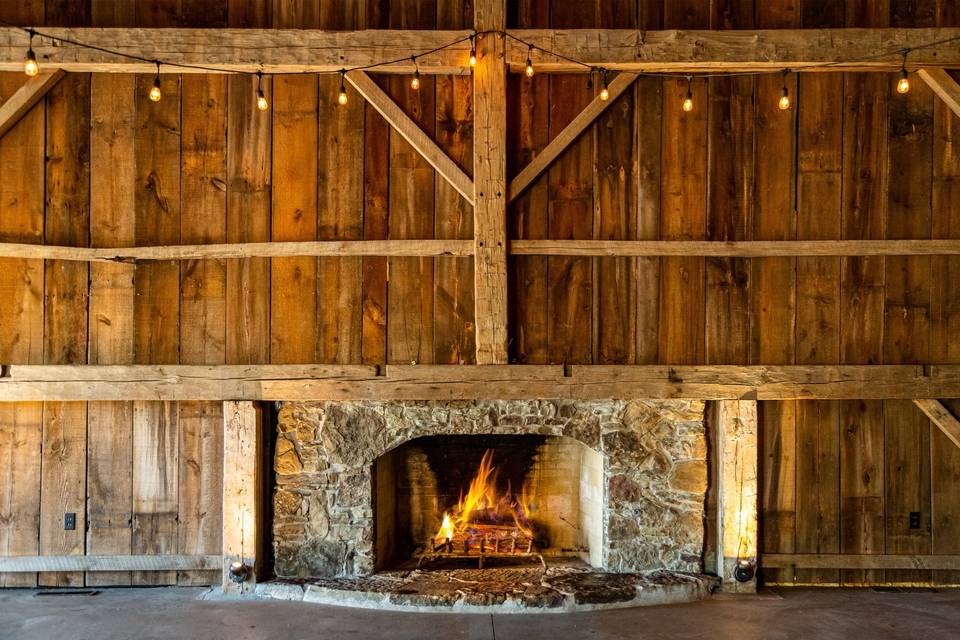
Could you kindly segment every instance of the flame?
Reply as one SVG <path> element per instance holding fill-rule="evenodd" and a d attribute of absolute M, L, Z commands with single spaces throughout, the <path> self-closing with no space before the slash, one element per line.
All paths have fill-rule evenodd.
<path fill-rule="evenodd" d="M 526 484 L 522 486 L 520 498 L 515 497 L 509 485 L 505 494 L 498 495 L 496 483 L 497 469 L 493 464 L 493 451 L 488 449 L 484 454 L 476 473 L 470 483 L 465 496 L 461 492 L 455 508 L 444 512 L 441 526 L 434 538 L 439 543 L 445 542 L 474 529 L 482 528 L 484 524 L 496 524 L 513 523 L 518 532 L 528 536 L 533 536 L 529 523 L 529 506 L 531 499 L 528 494 Z"/>

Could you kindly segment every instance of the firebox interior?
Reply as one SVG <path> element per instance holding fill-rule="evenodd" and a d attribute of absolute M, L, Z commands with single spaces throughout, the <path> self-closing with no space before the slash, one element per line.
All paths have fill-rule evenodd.
<path fill-rule="evenodd" d="M 603 459 L 601 454 L 571 438 L 539 435 L 446 435 L 419 437 L 387 452 L 375 461 L 372 474 L 375 518 L 375 565 L 377 570 L 407 566 L 436 539 L 445 513 L 455 510 L 461 497 L 466 495 L 487 451 L 494 467 L 489 481 L 495 488 L 496 495 L 508 502 L 511 495 L 520 504 L 521 521 L 526 516 L 533 534 L 536 550 L 545 557 L 578 556 L 596 567 L 602 566 Z"/>

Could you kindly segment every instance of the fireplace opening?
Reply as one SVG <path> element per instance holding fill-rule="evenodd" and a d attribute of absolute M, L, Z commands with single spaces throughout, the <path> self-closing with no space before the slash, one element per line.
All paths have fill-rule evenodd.
<path fill-rule="evenodd" d="M 374 516 L 375 570 L 407 568 L 423 565 L 471 564 L 479 567 L 503 564 L 539 563 L 564 558 L 578 558 L 595 567 L 602 567 L 604 488 L 603 455 L 570 437 L 537 435 L 447 435 L 418 437 L 392 449 L 375 460 L 372 471 Z"/>

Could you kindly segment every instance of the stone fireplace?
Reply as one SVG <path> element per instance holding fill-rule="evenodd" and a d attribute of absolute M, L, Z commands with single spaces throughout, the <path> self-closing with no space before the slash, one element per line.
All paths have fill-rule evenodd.
<path fill-rule="evenodd" d="M 282 578 L 364 577 L 388 569 L 407 567 L 418 549 L 435 534 L 443 513 L 455 500 L 485 452 L 491 450 L 502 492 L 523 485 L 531 496 L 528 508 L 539 548 L 548 563 L 573 558 L 594 569 L 619 574 L 665 570 L 698 574 L 703 570 L 705 501 L 707 488 L 707 449 L 703 402 L 678 400 L 534 401 L 311 402 L 282 403 L 278 411 L 273 530 L 276 575 Z"/>

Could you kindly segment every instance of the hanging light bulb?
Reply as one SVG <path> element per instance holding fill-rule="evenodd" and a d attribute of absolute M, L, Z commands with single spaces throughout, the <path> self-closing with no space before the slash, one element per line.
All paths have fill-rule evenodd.
<path fill-rule="evenodd" d="M 27 52 L 25 57 L 24 68 L 25 74 L 30 77 L 36 77 L 39 73 L 39 66 L 36 55 L 32 47 L 33 38 L 35 34 L 31 29 L 29 32 L 29 43 Z"/>
<path fill-rule="evenodd" d="M 470 36 L 470 46 L 469 63 L 470 67 L 475 67 L 477 63 L 477 59 L 475 41 L 475 36 Z"/>
<path fill-rule="evenodd" d="M 601 77 L 601 90 L 599 96 L 602 101 L 607 101 L 610 97 L 608 85 L 607 73 L 606 69 L 600 69 Z"/>
<path fill-rule="evenodd" d="M 901 94 L 905 94 L 909 92 L 910 88 L 910 83 L 906 66 L 907 56 L 909 52 L 908 48 L 902 51 L 903 60 L 901 69 L 899 73 L 898 80 L 896 87 L 897 92 Z"/>
<path fill-rule="evenodd" d="M 419 90 L 420 86 L 420 76 L 418 67 L 416 65 L 416 57 L 411 55 L 411 59 L 415 67 L 415 71 L 413 77 L 411 81 L 411 88 L 414 90 Z"/>
<path fill-rule="evenodd" d="M 791 103 L 788 86 L 787 87 L 786 78 L 789 73 L 789 70 L 783 70 L 784 81 L 778 105 L 779 110 L 786 110 L 790 109 Z"/>
<path fill-rule="evenodd" d="M 269 104 L 264 94 L 262 87 L 262 72 L 257 71 L 257 75 L 258 83 L 257 82 L 256 102 L 258 110 L 265 111 L 269 109 Z"/>
<path fill-rule="evenodd" d="M 693 110 L 694 106 L 692 90 L 692 76 L 687 76 L 688 83 L 688 87 L 685 98 L 682 103 L 682 108 L 684 112 L 690 112 Z"/>
<path fill-rule="evenodd" d="M 531 57 L 534 46 L 530 44 L 528 51 L 528 56 L 527 56 L 525 72 L 527 77 L 533 77 L 534 73 L 535 73 Z"/>
<path fill-rule="evenodd" d="M 341 105 L 346 105 L 348 100 L 344 81 L 346 71 L 341 69 L 340 74 L 340 84 L 338 98 L 338 103 Z"/>
<path fill-rule="evenodd" d="M 152 86 L 148 95 L 149 99 L 154 102 L 158 102 L 162 99 L 160 72 L 160 63 L 157 61 L 157 72 Z"/>

